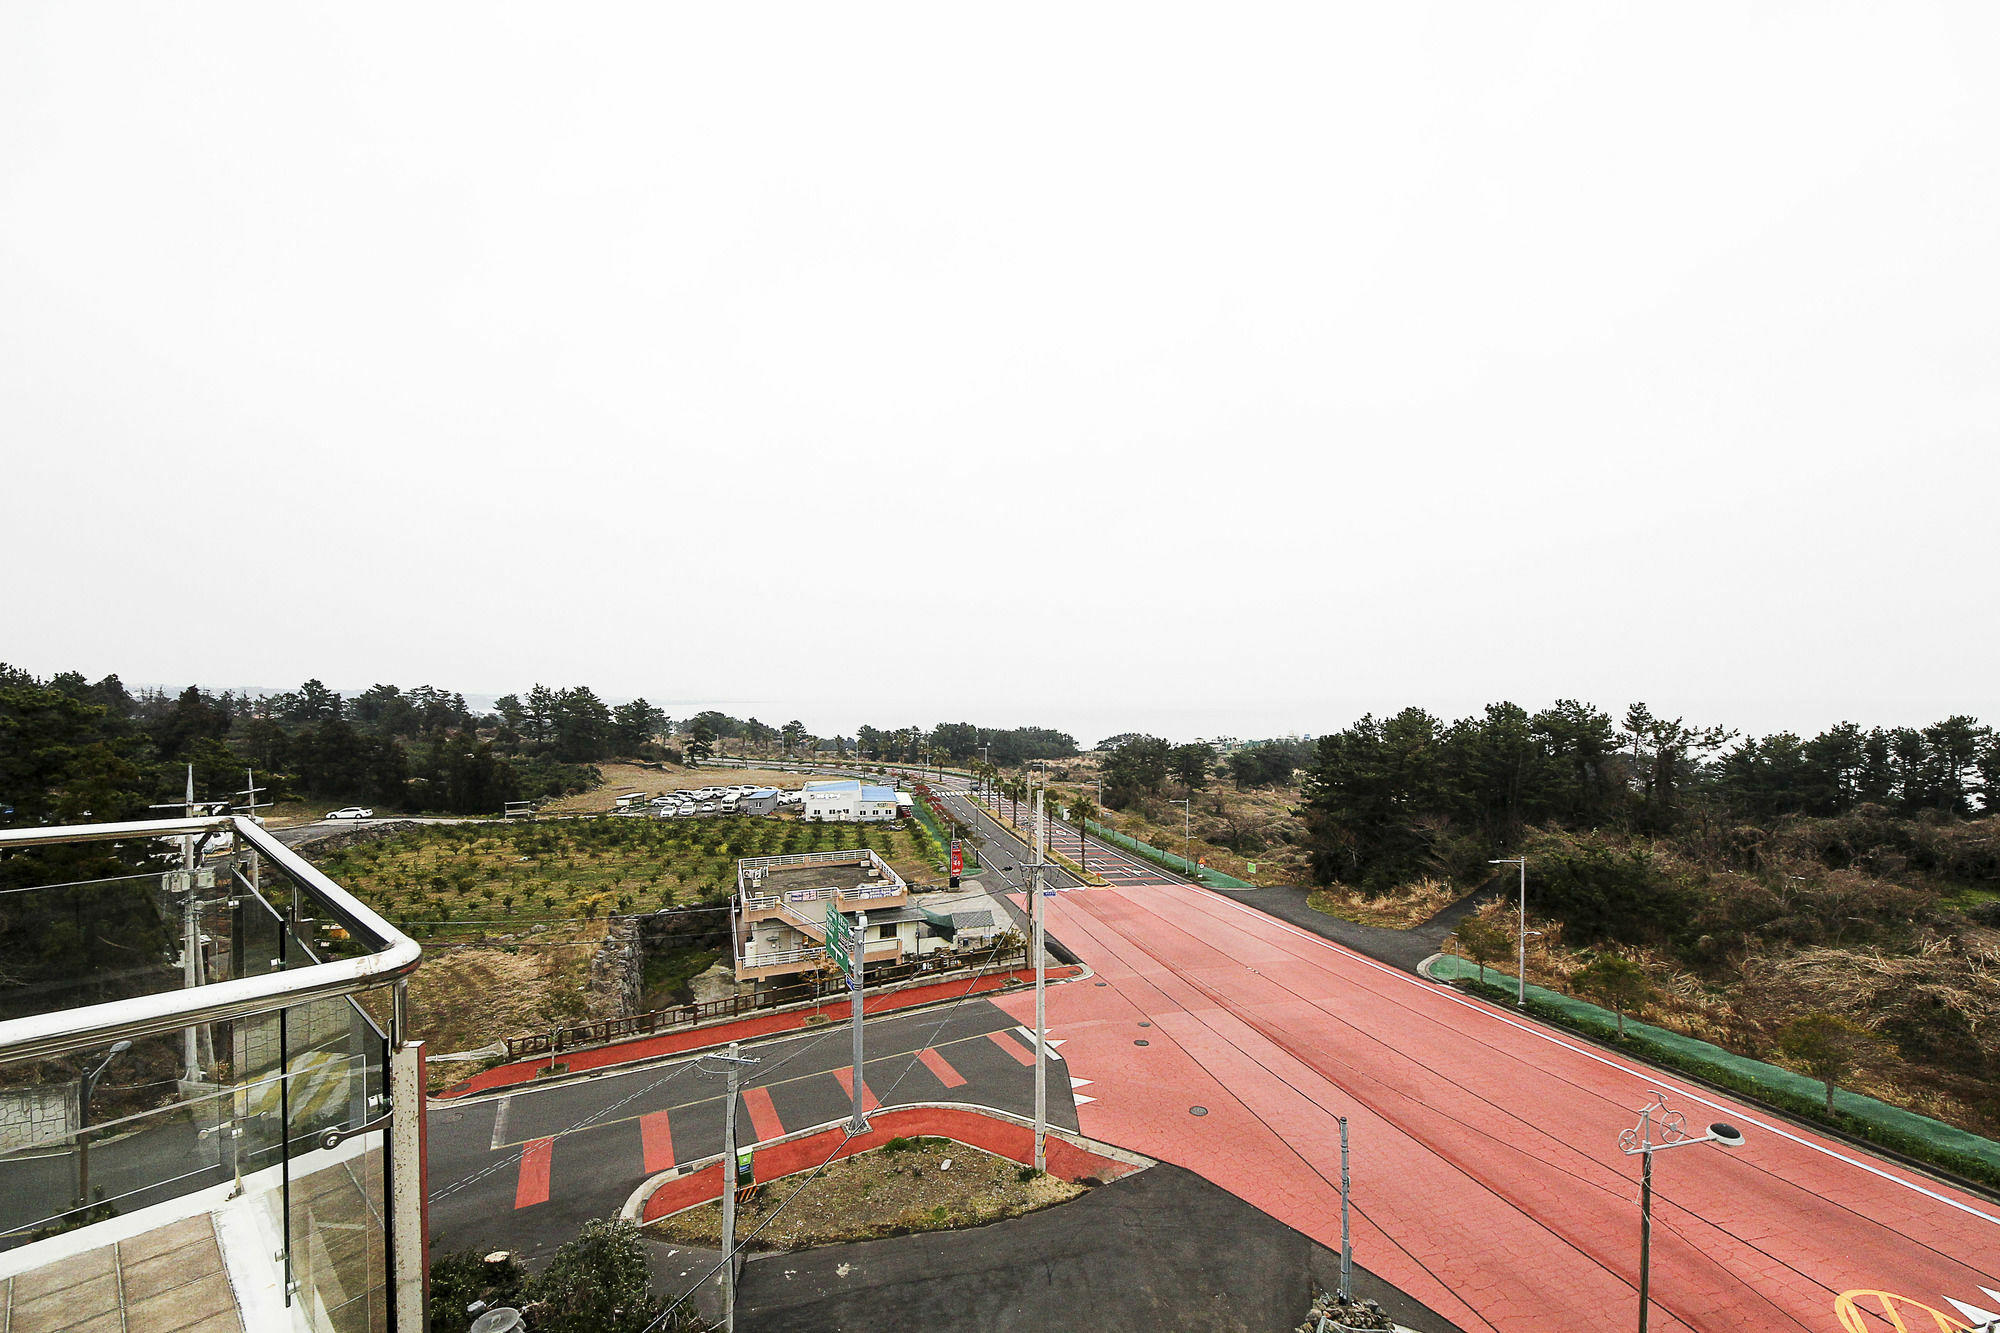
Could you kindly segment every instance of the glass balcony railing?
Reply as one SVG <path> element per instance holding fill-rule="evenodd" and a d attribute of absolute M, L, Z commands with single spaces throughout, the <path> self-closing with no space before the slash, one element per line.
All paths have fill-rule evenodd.
<path fill-rule="evenodd" d="M 0 831 L 0 1182 L 0 1262 L 23 1259 L 5 1252 L 177 1201 L 197 1210 L 232 1211 L 269 1244 L 262 1256 L 296 1325 L 328 1331 L 422 1329 L 423 1244 L 420 1208 L 423 1191 L 420 1134 L 394 1135 L 394 1113 L 422 1117 L 421 1051 L 401 1043 L 401 982 L 419 962 L 419 947 L 251 821 L 221 818 Z"/>

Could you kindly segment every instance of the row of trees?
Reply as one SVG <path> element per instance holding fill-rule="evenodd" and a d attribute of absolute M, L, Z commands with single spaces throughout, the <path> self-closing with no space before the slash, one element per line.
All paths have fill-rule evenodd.
<path fill-rule="evenodd" d="M 963 765 L 977 759 L 1003 767 L 1016 767 L 1028 761 L 1070 758 L 1080 753 L 1072 735 L 1044 727 L 989 728 L 966 722 L 940 723 L 929 729 L 915 726 L 886 730 L 864 725 L 856 730 L 857 749 L 862 757 L 891 762 L 914 762 L 925 760 Z"/>
<path fill-rule="evenodd" d="M 1955 716 L 1926 728 L 1863 729 L 1847 722 L 1806 740 L 1788 732 L 1743 740 L 1732 730 L 1657 717 L 1643 703 L 1630 706 L 1620 722 L 1589 704 L 1566 699 L 1534 715 L 1511 703 L 1490 704 L 1481 715 L 1447 723 L 1417 707 L 1380 719 L 1371 715 L 1318 741 L 1307 774 L 1305 812 L 1316 877 L 1381 889 L 1421 873 L 1451 872 L 1515 842 L 1528 824 L 1580 829 L 1610 826 L 1667 834 L 1694 818 L 1755 821 L 1790 815 L 1837 815 L 1868 805 L 1911 816 L 1928 812 L 1961 817 L 2000 808 L 2000 741 L 1973 717 Z"/>

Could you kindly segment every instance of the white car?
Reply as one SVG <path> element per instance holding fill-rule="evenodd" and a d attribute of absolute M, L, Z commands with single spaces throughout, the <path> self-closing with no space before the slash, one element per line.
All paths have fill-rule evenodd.
<path fill-rule="evenodd" d="M 324 818 L 328 820 L 355 820 L 373 818 L 373 809 L 358 807 L 347 807 L 328 813 Z"/>

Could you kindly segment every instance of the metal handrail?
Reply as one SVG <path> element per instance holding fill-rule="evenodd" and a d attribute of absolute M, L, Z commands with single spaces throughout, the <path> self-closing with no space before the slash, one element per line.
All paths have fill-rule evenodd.
<path fill-rule="evenodd" d="M 0 1021 L 0 1064 L 47 1058 L 101 1046 L 113 1040 L 174 1032 L 197 1024 L 231 1019 L 315 1000 L 352 995 L 399 981 L 415 970 L 421 960 L 422 947 L 251 820 L 235 816 L 0 830 L 0 851 L 54 844 L 234 832 L 316 897 L 321 906 L 376 952 L 261 976 L 243 978 Z"/>
<path fill-rule="evenodd" d="M 842 899 L 874 899 L 902 894 L 907 892 L 906 886 L 900 882 L 893 885 L 863 887 L 851 890 L 840 890 L 838 896 Z"/>

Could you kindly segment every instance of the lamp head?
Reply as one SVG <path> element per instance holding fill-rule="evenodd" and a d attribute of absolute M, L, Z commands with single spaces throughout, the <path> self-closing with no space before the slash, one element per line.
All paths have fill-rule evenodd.
<path fill-rule="evenodd" d="M 1743 1134 L 1735 1126 L 1722 1122 L 1711 1123 L 1709 1130 L 1709 1135 L 1712 1141 L 1722 1147 L 1732 1149 L 1742 1146 L 1745 1141 Z"/>
<path fill-rule="evenodd" d="M 124 1052 L 130 1049 L 132 1044 L 129 1040 L 120 1040 L 112 1045 L 109 1052 L 110 1055 L 115 1056 Z"/>

